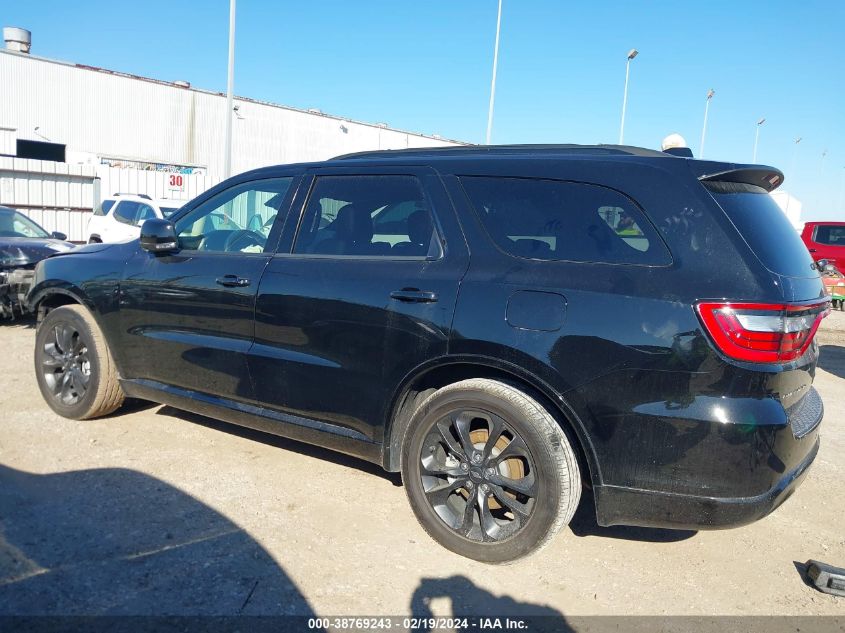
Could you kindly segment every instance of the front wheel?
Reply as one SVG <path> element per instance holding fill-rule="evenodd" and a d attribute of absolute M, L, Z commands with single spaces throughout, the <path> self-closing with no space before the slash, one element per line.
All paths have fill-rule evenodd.
<path fill-rule="evenodd" d="M 59 415 L 73 419 L 87 419 L 109 414 L 121 406 L 125 397 L 118 381 L 117 370 L 103 335 L 90 313 L 81 305 L 67 305 L 51 310 L 37 328 L 34 357 L 35 369 L 39 387 L 46 402 Z"/>
<path fill-rule="evenodd" d="M 411 506 L 424 529 L 443 546 L 461 555 L 488 563 L 510 562 L 537 551 L 571 520 L 580 499 L 581 477 L 573 448 L 557 422 L 541 404 L 519 389 L 498 381 L 487 379 L 470 379 L 447 386 L 430 395 L 415 412 L 403 444 L 402 475 Z"/>

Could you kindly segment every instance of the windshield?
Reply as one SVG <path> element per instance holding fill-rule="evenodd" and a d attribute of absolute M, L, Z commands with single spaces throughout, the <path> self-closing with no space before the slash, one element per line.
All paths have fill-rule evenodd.
<path fill-rule="evenodd" d="M 37 224 L 21 213 L 13 211 L 0 211 L 0 237 L 31 238 L 50 238 L 49 234 Z"/>
<path fill-rule="evenodd" d="M 746 186 L 723 186 L 719 183 L 708 183 L 707 187 L 760 260 L 767 269 L 777 274 L 794 277 L 812 277 L 816 275 L 812 258 L 797 231 L 771 196 L 761 188 Z"/>
<path fill-rule="evenodd" d="M 174 214 L 178 209 L 179 208 L 167 207 L 160 207 L 160 209 L 163 215 L 163 217 L 167 218 Z"/>

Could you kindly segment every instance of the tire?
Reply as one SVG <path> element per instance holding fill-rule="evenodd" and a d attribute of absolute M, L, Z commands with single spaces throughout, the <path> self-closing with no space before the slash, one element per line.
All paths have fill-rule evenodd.
<path fill-rule="evenodd" d="M 118 380 L 117 370 L 102 332 L 90 313 L 81 305 L 67 305 L 51 310 L 37 328 L 34 358 L 37 381 L 43 397 L 52 410 L 63 417 L 80 420 L 103 416 L 115 411 L 123 404 L 124 394 Z"/>
<path fill-rule="evenodd" d="M 581 478 L 576 455 L 568 438 L 552 415 L 532 397 L 510 385 L 492 379 L 469 379 L 439 389 L 424 400 L 414 414 L 403 441 L 401 466 L 403 480 L 410 504 L 420 524 L 434 540 L 457 554 L 486 563 L 499 564 L 511 562 L 538 551 L 572 518 L 580 499 Z"/>

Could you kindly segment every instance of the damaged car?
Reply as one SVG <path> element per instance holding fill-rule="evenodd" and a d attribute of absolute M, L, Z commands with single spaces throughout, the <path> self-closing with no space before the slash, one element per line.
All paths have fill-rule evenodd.
<path fill-rule="evenodd" d="M 35 265 L 44 258 L 59 252 L 65 252 L 74 248 L 74 244 L 67 241 L 67 236 L 57 232 L 49 233 L 35 222 L 23 214 L 11 208 L 0 206 L 0 317 L 13 319 L 27 312 L 24 299 L 32 283 Z"/>

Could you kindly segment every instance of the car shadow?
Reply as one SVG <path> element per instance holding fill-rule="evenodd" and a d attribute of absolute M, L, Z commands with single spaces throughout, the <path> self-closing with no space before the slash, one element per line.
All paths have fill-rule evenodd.
<path fill-rule="evenodd" d="M 401 474 L 387 472 L 380 466 L 358 458 L 317 446 L 229 423 L 164 405 L 155 414 L 174 417 L 215 430 L 304 455 L 368 473 L 390 481 L 394 486 L 402 487 Z"/>
<path fill-rule="evenodd" d="M 0 616 L 71 615 L 314 615 L 309 603 L 278 563 L 247 532 L 198 500 L 163 481 L 130 469 L 108 468 L 38 475 L 0 465 Z"/>
<path fill-rule="evenodd" d="M 477 586 L 465 576 L 457 575 L 445 578 L 423 578 L 411 597 L 410 610 L 413 617 L 420 619 L 420 627 L 414 630 L 427 632 L 439 627 L 428 627 L 426 620 L 439 616 L 453 618 L 489 618 L 493 620 L 497 618 L 532 618 L 530 631 L 553 631 L 565 633 L 574 631 L 561 612 L 549 606 L 520 602 L 507 595 L 497 595 Z M 444 616 L 439 609 L 436 615 L 431 602 L 445 599 L 452 603 L 448 615 Z M 492 623 L 481 628 L 491 628 L 506 629 L 506 625 Z"/>
<path fill-rule="evenodd" d="M 680 530 L 627 526 L 614 526 L 604 527 L 597 524 L 595 501 L 592 491 L 585 489 L 578 508 L 568 527 L 577 537 L 599 537 L 656 543 L 669 543 L 682 541 L 694 537 L 698 532 L 691 530 Z"/>
<path fill-rule="evenodd" d="M 818 362 L 818 367 L 840 378 L 845 378 L 845 347 L 827 344 L 821 346 Z"/>
<path fill-rule="evenodd" d="M 4 319 L 0 317 L 0 326 L 10 329 L 30 330 L 35 329 L 37 323 L 36 318 L 32 315 L 27 314 L 23 316 L 16 316 L 15 319 Z"/>

